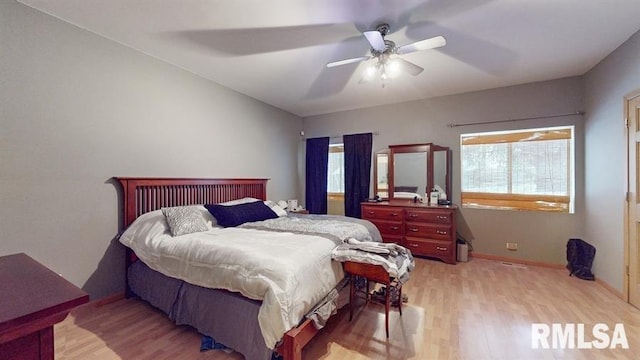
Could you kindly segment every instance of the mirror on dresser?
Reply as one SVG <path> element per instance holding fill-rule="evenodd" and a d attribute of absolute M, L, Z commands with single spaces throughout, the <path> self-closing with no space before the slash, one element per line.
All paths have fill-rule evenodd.
<path fill-rule="evenodd" d="M 431 145 L 432 161 L 433 186 L 444 190 L 447 195 L 447 199 L 451 201 L 451 196 L 452 192 L 451 187 L 451 153 L 450 148 L 436 145 Z"/>
<path fill-rule="evenodd" d="M 388 185 L 389 153 L 389 149 L 385 149 L 375 152 L 374 157 L 374 195 L 376 195 L 382 199 L 388 199 L 389 195 L 388 190 Z"/>
<path fill-rule="evenodd" d="M 374 194 L 383 199 L 412 200 L 417 196 L 427 201 L 428 194 L 436 185 L 446 193 L 447 199 L 451 199 L 451 158 L 449 148 L 430 143 L 420 144 L 392 145 L 385 149 L 375 153 L 374 170 Z"/>

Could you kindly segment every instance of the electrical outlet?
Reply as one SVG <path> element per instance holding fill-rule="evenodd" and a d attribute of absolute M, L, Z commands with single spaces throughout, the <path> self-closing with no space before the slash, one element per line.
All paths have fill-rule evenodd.
<path fill-rule="evenodd" d="M 506 244 L 506 248 L 509 250 L 516 251 L 517 249 L 518 244 L 513 242 L 507 242 Z"/>

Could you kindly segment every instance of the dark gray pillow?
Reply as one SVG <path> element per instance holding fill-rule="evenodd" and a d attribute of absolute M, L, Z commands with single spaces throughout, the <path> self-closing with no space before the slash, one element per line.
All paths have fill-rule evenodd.
<path fill-rule="evenodd" d="M 203 232 L 208 230 L 208 227 L 203 217 L 195 207 L 191 206 L 183 206 L 179 207 L 175 207 L 163 208 L 161 209 L 170 228 L 173 237 L 197 232 Z"/>
<path fill-rule="evenodd" d="M 277 214 L 261 201 L 253 202 L 235 205 L 230 205 L 206 204 L 205 207 L 216 219 L 218 224 L 224 227 L 235 227 L 247 222 L 260 221 L 269 219 L 278 218 Z"/>

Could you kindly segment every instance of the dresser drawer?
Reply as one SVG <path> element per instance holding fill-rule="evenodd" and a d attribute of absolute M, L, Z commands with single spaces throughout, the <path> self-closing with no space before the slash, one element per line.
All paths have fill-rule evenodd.
<path fill-rule="evenodd" d="M 404 232 L 403 231 L 403 223 L 398 221 L 388 221 L 384 220 L 370 219 L 369 221 L 373 223 L 378 229 L 383 236 L 388 235 L 393 235 L 402 236 Z"/>
<path fill-rule="evenodd" d="M 451 242 L 452 230 L 451 226 L 421 223 L 406 223 L 405 230 L 405 235 L 411 237 L 416 237 L 429 238 Z"/>
<path fill-rule="evenodd" d="M 373 219 L 386 220 L 393 220 L 401 222 L 402 220 L 403 209 L 399 207 L 375 206 L 368 206 L 364 205 L 362 208 L 362 218 L 369 220 Z"/>
<path fill-rule="evenodd" d="M 443 211 L 441 210 L 415 209 L 407 209 L 405 213 L 405 220 L 412 222 L 424 222 L 444 224 L 451 224 L 453 216 L 451 212 L 447 210 Z"/>
<path fill-rule="evenodd" d="M 405 239 L 405 247 L 411 250 L 412 254 L 419 255 L 429 256 L 441 258 L 447 258 L 451 257 L 452 252 L 454 244 L 446 241 L 428 240 L 419 239 L 407 237 Z"/>
<path fill-rule="evenodd" d="M 395 243 L 399 245 L 402 245 L 402 241 L 403 237 L 402 236 L 392 235 L 384 235 L 383 233 L 382 238 L 383 242 L 386 243 Z"/>

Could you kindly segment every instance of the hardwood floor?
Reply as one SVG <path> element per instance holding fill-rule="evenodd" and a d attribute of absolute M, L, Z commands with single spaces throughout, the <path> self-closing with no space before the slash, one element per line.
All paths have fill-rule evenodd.
<path fill-rule="evenodd" d="M 409 296 L 409 302 L 403 305 L 403 316 L 394 309 L 390 315 L 390 337 L 386 340 L 384 325 L 384 306 L 370 304 L 355 313 L 353 321 L 349 322 L 347 306 L 334 317 L 327 326 L 303 351 L 304 359 L 542 359 L 635 359 L 640 349 L 640 311 L 616 297 L 597 283 L 569 277 L 566 270 L 519 265 L 507 265 L 500 262 L 474 258 L 470 262 L 450 265 L 437 261 L 416 259 L 416 268 L 402 291 Z M 227 354 L 217 350 L 199 353 L 200 335 L 189 327 L 175 326 L 160 312 L 138 300 L 124 299 L 100 307 L 90 306 L 74 310 L 67 319 L 55 327 L 56 360 L 87 359 L 243 359 L 238 353 Z M 597 340 L 591 330 L 596 323 L 605 323 L 609 328 L 607 335 L 612 338 L 615 324 L 623 324 L 629 348 L 601 349 L 532 349 L 532 323 L 584 324 L 584 342 Z M 549 346 L 553 345 L 549 335 Z"/>

